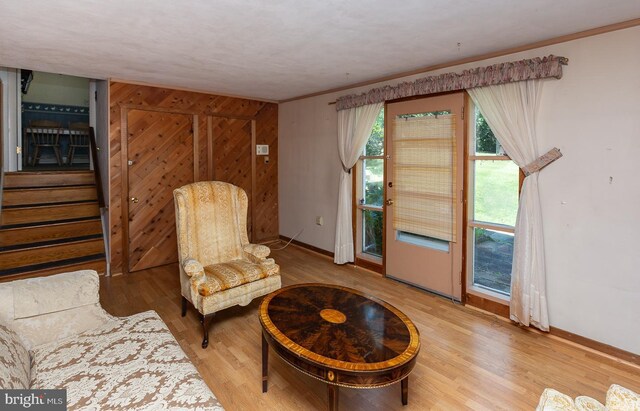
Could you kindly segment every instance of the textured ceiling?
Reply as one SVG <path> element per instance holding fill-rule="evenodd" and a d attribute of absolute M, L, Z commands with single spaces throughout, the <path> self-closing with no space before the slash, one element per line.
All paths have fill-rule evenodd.
<path fill-rule="evenodd" d="M 606 2 L 601 0 L 405 0 L 398 2 L 383 0 L 325 0 L 321 1 L 291 0 L 56 0 L 1 0 L 0 5 L 0 66 L 22 68 L 102 79 L 114 78 L 266 99 L 280 100 L 521 45 L 640 17 L 640 0 L 619 0 Z"/>

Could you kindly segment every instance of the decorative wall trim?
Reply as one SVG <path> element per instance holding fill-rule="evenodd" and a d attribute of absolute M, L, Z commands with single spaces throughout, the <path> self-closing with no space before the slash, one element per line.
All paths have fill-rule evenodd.
<path fill-rule="evenodd" d="M 30 102 L 23 102 L 21 108 L 23 113 L 24 111 L 30 112 L 53 113 L 57 114 L 80 115 L 89 115 L 89 107 L 68 105 L 55 104 Z"/>
<path fill-rule="evenodd" d="M 400 83 L 394 86 L 389 85 L 372 89 L 366 93 L 346 95 L 337 99 L 336 110 L 338 111 L 371 104 L 408 97 L 460 90 L 532 79 L 551 78 L 562 78 L 562 66 L 568 64 L 568 58 L 550 55 L 546 57 L 541 57 L 497 64 L 466 70 L 461 73 L 446 73 L 439 75 L 420 78 L 414 81 Z"/>

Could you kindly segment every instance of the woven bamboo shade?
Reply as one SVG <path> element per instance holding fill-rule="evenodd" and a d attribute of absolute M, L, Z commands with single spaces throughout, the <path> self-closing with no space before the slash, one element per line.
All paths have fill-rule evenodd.
<path fill-rule="evenodd" d="M 394 119 L 393 154 L 393 228 L 397 230 L 452 242 L 456 242 L 456 192 L 454 188 L 456 171 L 455 115 L 398 118 Z"/>

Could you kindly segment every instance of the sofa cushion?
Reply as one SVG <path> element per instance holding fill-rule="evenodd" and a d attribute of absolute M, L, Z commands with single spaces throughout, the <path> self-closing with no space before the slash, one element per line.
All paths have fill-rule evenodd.
<path fill-rule="evenodd" d="M 100 327 L 83 333 L 75 337 L 41 346 L 32 351 L 31 389 L 53 388 L 67 388 L 68 410 L 100 409 L 147 410 L 180 409 L 223 410 L 221 406 L 158 315 L 153 310 L 128 317 L 113 320 Z"/>
<path fill-rule="evenodd" d="M 535 411 L 579 411 L 576 407 L 572 398 L 554 389 L 546 388 L 541 395 L 539 403 Z"/>
<path fill-rule="evenodd" d="M 97 273 L 91 269 L 48 276 L 19 280 L 0 284 L 0 321 L 15 330 L 26 349 L 32 349 L 37 346 L 69 337 L 99 326 L 114 319 L 102 309 L 99 303 L 99 279 Z"/>
<path fill-rule="evenodd" d="M 607 392 L 606 399 L 606 406 L 609 411 L 640 411 L 640 395 L 628 389 L 616 384 L 610 386 Z"/>
<path fill-rule="evenodd" d="M 28 351 L 21 343 L 16 333 L 7 326 L 0 324 L 0 389 L 25 389 L 29 388 L 30 372 L 30 359 Z"/>
<path fill-rule="evenodd" d="M 607 408 L 603 404 L 596 400 L 590 397 L 586 396 L 579 396 L 575 398 L 575 404 L 576 408 L 580 411 L 607 411 Z"/>

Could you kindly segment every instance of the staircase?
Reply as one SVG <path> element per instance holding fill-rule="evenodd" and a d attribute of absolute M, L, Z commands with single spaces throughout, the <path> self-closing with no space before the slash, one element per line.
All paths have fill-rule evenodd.
<path fill-rule="evenodd" d="M 101 273 L 105 272 L 106 262 L 98 199 L 98 194 L 93 171 L 53 172 L 25 172 L 5 173 L 2 197 L 2 211 L 0 217 L 0 280 L 16 277 L 27 277 L 33 275 L 44 275 L 83 269 L 93 269 Z"/>

